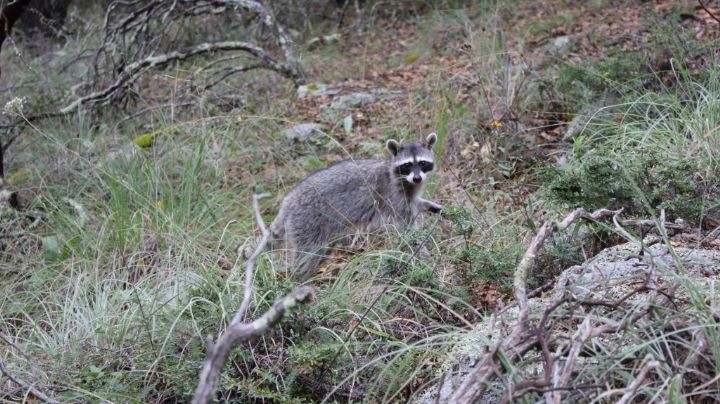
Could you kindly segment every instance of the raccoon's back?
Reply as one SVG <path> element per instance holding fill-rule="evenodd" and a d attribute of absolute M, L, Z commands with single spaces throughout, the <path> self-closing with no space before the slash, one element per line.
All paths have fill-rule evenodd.
<path fill-rule="evenodd" d="M 382 193 L 386 189 L 389 182 L 389 170 L 387 160 L 344 160 L 336 163 L 324 169 L 318 170 L 296 185 L 287 197 L 296 200 L 301 204 L 323 202 L 339 208 L 350 204 L 359 197 L 361 200 L 372 199 L 373 194 Z"/>
<path fill-rule="evenodd" d="M 392 205 L 394 197 L 389 175 L 389 163 L 385 160 L 348 160 L 342 161 L 314 173 L 298 184 L 285 198 L 281 212 L 285 217 L 286 225 L 290 227 L 289 231 L 296 233 L 316 230 L 319 226 L 329 233 L 338 233 L 353 225 L 369 224 L 378 221 L 378 215 L 387 210 L 387 206 Z"/>

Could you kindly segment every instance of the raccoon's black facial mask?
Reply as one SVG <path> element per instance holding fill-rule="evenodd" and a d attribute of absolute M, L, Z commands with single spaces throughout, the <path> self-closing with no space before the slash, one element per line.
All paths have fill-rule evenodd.
<path fill-rule="evenodd" d="M 432 162 L 422 160 L 418 162 L 419 167 L 422 172 L 427 173 L 433 170 L 434 168 L 434 163 Z"/>
<path fill-rule="evenodd" d="M 396 167 L 395 171 L 399 176 L 403 176 L 404 177 L 409 175 L 413 170 L 413 163 L 411 162 L 407 162 Z"/>

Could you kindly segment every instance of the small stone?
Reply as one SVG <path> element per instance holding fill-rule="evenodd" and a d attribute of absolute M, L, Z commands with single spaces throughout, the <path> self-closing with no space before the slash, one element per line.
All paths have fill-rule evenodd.
<path fill-rule="evenodd" d="M 555 47 L 559 50 L 563 49 L 565 47 L 570 43 L 571 39 L 569 36 L 565 35 L 566 36 L 560 36 L 554 39 L 553 43 Z"/>
<path fill-rule="evenodd" d="M 374 103 L 378 99 L 375 95 L 365 92 L 356 92 L 338 97 L 331 102 L 329 106 L 330 109 L 343 110 L 361 107 Z"/>
<path fill-rule="evenodd" d="M 323 131 L 324 127 L 322 124 L 314 123 L 302 123 L 283 130 L 282 133 L 283 136 L 290 140 L 301 141 L 307 141 L 305 140 L 320 138 L 326 136 L 326 133 Z"/>
<path fill-rule="evenodd" d="M 347 115 L 343 120 L 343 126 L 345 133 L 349 135 L 352 131 L 353 125 L 353 120 L 352 115 Z"/>
<path fill-rule="evenodd" d="M 115 160 L 120 159 L 129 160 L 139 153 L 143 149 L 136 144 L 132 142 L 123 145 L 117 149 L 107 154 L 107 160 Z"/>
<path fill-rule="evenodd" d="M 297 90 L 297 94 L 299 98 L 316 97 L 326 95 L 334 95 L 340 92 L 339 88 L 329 86 L 324 84 L 316 83 L 309 83 L 311 84 L 303 85 L 299 86 Z"/>

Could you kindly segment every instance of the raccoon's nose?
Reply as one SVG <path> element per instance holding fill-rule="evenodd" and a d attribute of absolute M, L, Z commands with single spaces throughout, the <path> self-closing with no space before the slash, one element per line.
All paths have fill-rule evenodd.
<path fill-rule="evenodd" d="M 413 176 L 413 182 L 416 183 L 420 183 L 422 181 L 422 177 L 418 175 L 414 175 L 416 176 Z"/>

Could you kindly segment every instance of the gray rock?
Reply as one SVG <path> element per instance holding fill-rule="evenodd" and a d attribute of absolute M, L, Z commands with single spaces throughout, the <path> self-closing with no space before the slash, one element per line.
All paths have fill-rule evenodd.
<path fill-rule="evenodd" d="M 646 249 L 643 256 L 639 256 L 640 248 L 636 244 L 628 243 L 606 249 L 582 265 L 574 266 L 564 271 L 557 280 L 554 291 L 545 296 L 529 299 L 530 312 L 536 317 L 558 296 L 568 292 L 582 299 L 598 299 L 609 300 L 623 297 L 648 276 L 648 272 L 653 266 L 657 271 L 659 284 L 667 285 L 675 282 L 681 286 L 676 293 L 676 302 L 679 311 L 683 311 L 683 304 L 689 304 L 688 292 L 681 287 L 689 283 L 707 295 L 714 294 L 715 285 L 720 279 L 720 251 L 675 247 L 673 255 L 666 245 L 656 244 Z M 457 389 L 488 349 L 509 333 L 518 315 L 518 307 L 513 307 L 495 318 L 489 317 L 476 325 L 473 331 L 458 336 L 448 360 L 438 370 L 438 380 L 444 374 L 442 388 L 434 386 L 415 399 L 413 402 L 427 404 L 448 401 L 453 392 Z M 529 352 L 523 362 L 528 365 L 519 367 L 515 370 L 524 377 L 539 376 L 542 371 L 538 366 L 542 363 L 537 352 Z M 498 403 L 502 395 L 502 385 L 493 382 L 478 402 L 485 403 Z M 633 306 L 641 303 L 646 296 L 637 294 L 626 300 L 626 304 Z M 618 336 L 607 335 L 604 339 L 622 338 Z M 530 360 L 532 355 L 538 355 L 538 360 Z"/>
<path fill-rule="evenodd" d="M 297 90 L 297 94 L 299 98 L 316 97 L 326 95 L 334 95 L 338 94 L 342 90 L 339 88 L 317 83 L 311 83 L 311 84 L 299 86 Z"/>
<path fill-rule="evenodd" d="M 353 120 L 352 115 L 347 115 L 343 120 L 343 127 L 346 134 L 350 134 L 352 132 L 353 124 Z"/>
<path fill-rule="evenodd" d="M 576 40 L 571 36 L 560 36 L 555 38 L 551 41 L 535 49 L 532 54 L 531 62 L 531 66 L 536 69 L 542 67 L 556 59 L 564 57 L 572 51 L 576 44 Z"/>
<path fill-rule="evenodd" d="M 108 161 L 114 161 L 122 159 L 126 161 L 131 159 L 141 152 L 141 148 L 133 142 L 129 142 L 124 144 L 117 149 L 108 153 L 106 157 Z"/>
<path fill-rule="evenodd" d="M 377 97 L 373 94 L 366 92 L 357 92 L 340 96 L 336 98 L 329 104 L 328 108 L 338 110 L 344 110 L 361 107 L 371 104 L 377 101 Z"/>
<path fill-rule="evenodd" d="M 304 141 L 312 139 L 321 138 L 327 135 L 323 130 L 324 128 L 323 124 L 313 123 L 304 123 L 293 126 L 282 131 L 283 136 L 290 140 L 300 141 Z"/>
<path fill-rule="evenodd" d="M 556 37 L 553 41 L 553 45 L 554 45 L 556 49 L 561 50 L 565 49 L 571 42 L 571 40 L 570 36 L 564 35 L 566 36 L 562 36 Z"/>
<path fill-rule="evenodd" d="M 309 40 L 306 44 L 307 50 L 313 50 L 319 48 L 320 46 L 324 46 L 332 44 L 336 44 L 340 42 L 341 38 L 340 34 L 335 33 L 330 35 L 320 36 L 315 37 Z"/>

